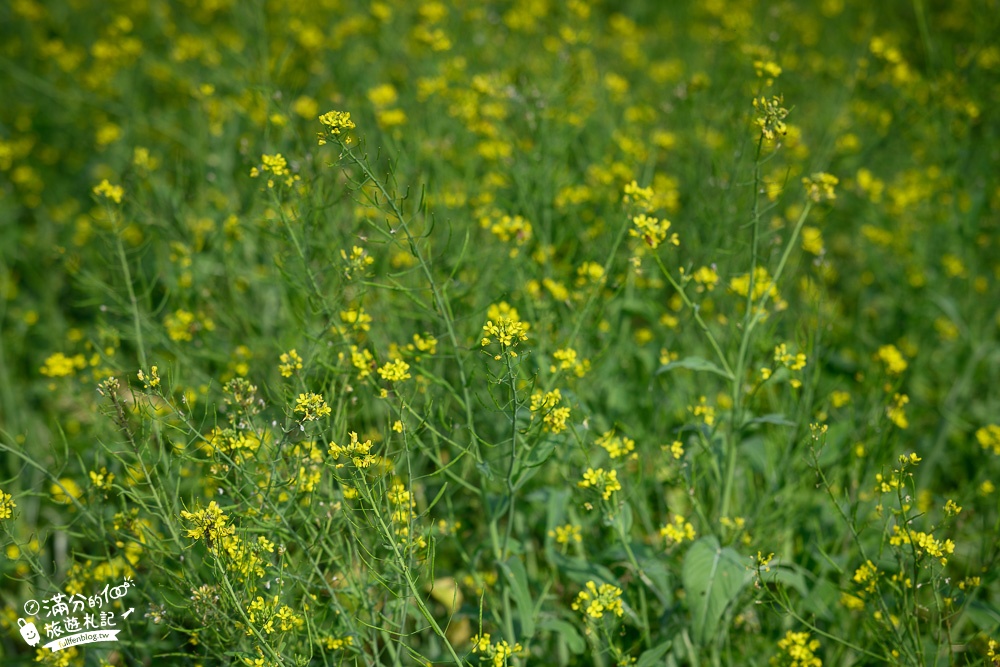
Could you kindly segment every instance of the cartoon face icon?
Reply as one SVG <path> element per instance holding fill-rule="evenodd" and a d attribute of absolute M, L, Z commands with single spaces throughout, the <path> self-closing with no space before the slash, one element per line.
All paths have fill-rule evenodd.
<path fill-rule="evenodd" d="M 18 618 L 18 622 L 22 638 L 32 647 L 36 646 L 39 642 L 40 638 L 39 634 L 34 624 L 26 621 L 22 618 Z"/>

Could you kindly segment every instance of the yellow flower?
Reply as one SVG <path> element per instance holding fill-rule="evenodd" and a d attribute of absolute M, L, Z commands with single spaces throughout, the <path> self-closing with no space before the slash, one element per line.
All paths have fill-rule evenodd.
<path fill-rule="evenodd" d="M 290 377 L 294 372 L 303 368 L 302 360 L 295 349 L 292 349 L 287 352 L 280 355 L 279 360 L 280 361 L 279 370 L 283 377 Z"/>
<path fill-rule="evenodd" d="M 881 346 L 876 353 L 876 358 L 884 364 L 887 373 L 891 375 L 898 375 L 902 373 L 907 369 L 908 365 L 902 354 L 895 346 L 890 344 Z"/>
<path fill-rule="evenodd" d="M 12 517 L 12 510 L 17 507 L 12 496 L 9 494 L 0 490 L 0 519 L 6 519 Z"/>
<path fill-rule="evenodd" d="M 975 434 L 976 439 L 983 449 L 991 449 L 995 455 L 1000 455 L 1000 425 L 994 424 L 989 424 L 978 429 Z"/>
<path fill-rule="evenodd" d="M 78 499 L 83 495 L 83 491 L 77 483 L 73 479 L 67 478 L 60 478 L 57 484 L 51 485 L 50 492 L 55 502 L 62 504 L 71 504 L 73 499 Z"/>
<path fill-rule="evenodd" d="M 294 412 L 298 413 L 302 413 L 302 421 L 313 421 L 329 415 L 332 411 L 330 407 L 326 404 L 322 395 L 313 393 L 300 393 L 296 401 Z"/>
<path fill-rule="evenodd" d="M 376 457 L 369 452 L 373 445 L 371 440 L 360 441 L 357 433 L 352 431 L 349 434 L 350 442 L 342 447 L 333 441 L 328 449 L 329 453 L 334 460 L 338 460 L 342 456 L 350 459 L 357 468 L 367 468 L 376 462 Z M 352 498 L 357 497 L 357 490 L 344 488 L 344 498 Z M 337 463 L 337 468 L 345 465 Z"/>
<path fill-rule="evenodd" d="M 786 665 L 790 667 L 822 667 L 822 661 L 814 654 L 820 648 L 820 641 L 810 638 L 809 633 L 788 631 L 783 639 L 779 640 L 778 645 L 783 654 L 772 659 L 771 665 Z"/>
<path fill-rule="evenodd" d="M 208 507 L 194 512 L 181 511 L 181 519 L 193 523 L 193 527 L 189 528 L 186 536 L 198 540 L 204 538 L 211 545 L 220 539 L 235 534 L 235 527 L 227 525 L 229 518 L 221 509 L 215 501 L 211 501 Z"/>
<path fill-rule="evenodd" d="M 582 542 L 581 526 L 573 524 L 565 524 L 556 527 L 548 532 L 549 536 L 554 538 L 558 544 L 567 544 L 571 541 L 578 543 Z"/>
<path fill-rule="evenodd" d="M 816 202 L 818 202 L 836 199 L 835 187 L 839 182 L 838 178 L 830 174 L 823 172 L 819 172 L 803 178 L 802 183 L 806 189 L 808 198 Z"/>
<path fill-rule="evenodd" d="M 400 359 L 398 359 L 387 363 L 378 369 L 379 375 L 384 379 L 391 382 L 399 382 L 411 378 L 409 371 L 410 365 Z"/>
<path fill-rule="evenodd" d="M 642 238 L 645 243 L 652 249 L 656 249 L 659 245 L 665 241 L 675 246 L 679 246 L 679 237 L 675 232 L 667 239 L 667 233 L 671 226 L 671 222 L 665 219 L 661 220 L 658 218 L 648 216 L 644 213 L 640 213 L 632 218 L 633 228 L 629 230 L 630 236 Z"/>
<path fill-rule="evenodd" d="M 905 405 L 910 401 L 907 395 L 898 393 L 894 395 L 893 404 L 887 407 L 886 412 L 888 417 L 898 428 L 907 429 L 909 424 L 908 419 L 905 413 Z"/>
<path fill-rule="evenodd" d="M 688 522 L 680 515 L 675 515 L 672 522 L 665 525 L 659 531 L 660 535 L 665 538 L 667 547 L 671 547 L 681 543 L 686 540 L 693 541 L 696 536 L 696 532 L 692 524 Z"/>
<path fill-rule="evenodd" d="M 95 195 L 113 200 L 115 204 L 120 204 L 124 195 L 124 189 L 118 185 L 112 185 L 107 179 L 103 179 L 100 184 L 94 187 L 92 191 Z"/>
<path fill-rule="evenodd" d="M 140 369 L 137 374 L 137 378 L 143 383 L 145 389 L 155 388 L 160 386 L 161 380 L 158 374 L 158 366 L 152 365 L 149 376 L 146 375 L 143 370 Z"/>
<path fill-rule="evenodd" d="M 583 479 L 577 483 L 578 487 L 583 488 L 594 488 L 601 493 L 603 499 L 608 500 L 613 492 L 621 490 L 621 485 L 617 478 L 617 470 L 606 471 L 602 468 L 588 468 L 583 475 Z"/>
<path fill-rule="evenodd" d="M 83 355 L 77 355 L 73 357 L 69 357 L 60 352 L 49 356 L 46 360 L 44 366 L 39 370 L 42 374 L 48 377 L 61 377 L 72 376 L 76 370 L 83 369 L 86 365 L 86 361 Z"/>
<path fill-rule="evenodd" d="M 355 123 L 351 120 L 349 112 L 334 111 L 330 111 L 319 116 L 319 120 L 324 129 L 319 135 L 319 145 L 325 145 L 329 139 L 335 135 L 339 135 L 345 130 L 353 129 L 356 127 Z M 348 139 L 345 143 L 349 143 Z"/>
<path fill-rule="evenodd" d="M 591 580 L 587 582 L 585 590 L 581 591 L 571 606 L 574 611 L 583 611 L 586 617 L 600 620 L 607 613 L 620 617 L 624 614 L 621 598 L 622 590 L 610 584 L 602 584 L 598 587 L 595 581 Z"/>
<path fill-rule="evenodd" d="M 633 452 L 636 443 L 630 438 L 623 436 L 617 436 L 613 429 L 601 435 L 595 442 L 607 451 L 610 458 L 614 459 L 625 456 Z"/>
<path fill-rule="evenodd" d="M 804 251 L 817 256 L 823 255 L 824 247 L 821 229 L 810 226 L 805 226 L 802 230 L 802 247 Z"/>
<path fill-rule="evenodd" d="M 530 408 L 533 420 L 536 413 L 542 414 L 543 428 L 546 432 L 559 433 L 565 430 L 567 421 L 570 415 L 570 408 L 565 406 L 558 406 L 562 399 L 560 389 L 555 389 L 549 392 L 536 391 L 531 397 Z"/>
<path fill-rule="evenodd" d="M 114 473 L 109 473 L 106 468 L 102 466 L 100 472 L 92 471 L 89 472 L 89 476 L 94 487 L 103 491 L 110 491 L 115 477 Z"/>
<path fill-rule="evenodd" d="M 772 141 L 779 135 L 784 136 L 787 132 L 787 127 L 784 121 L 788 114 L 788 110 L 783 107 L 783 96 L 773 96 L 769 101 L 765 96 L 753 99 L 752 105 L 760 115 L 754 121 L 766 141 Z"/>

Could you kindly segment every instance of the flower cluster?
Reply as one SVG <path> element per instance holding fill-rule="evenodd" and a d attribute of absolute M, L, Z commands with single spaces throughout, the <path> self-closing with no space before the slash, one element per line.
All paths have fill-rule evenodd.
<path fill-rule="evenodd" d="M 548 536 L 554 538 L 558 544 L 568 544 L 571 542 L 581 543 L 582 539 L 581 526 L 574 524 L 565 524 L 560 526 L 556 526 L 553 530 L 548 531 Z"/>
<path fill-rule="evenodd" d="M 627 456 L 631 458 L 637 458 L 637 454 L 634 453 L 635 445 L 634 440 L 624 436 L 618 436 L 613 429 L 602 434 L 595 442 L 606 451 L 611 459 L 614 459 Z"/>
<path fill-rule="evenodd" d="M 581 488 L 594 488 L 599 492 L 604 500 L 610 499 L 612 493 L 618 491 L 622 488 L 618 479 L 616 470 L 605 471 L 603 468 L 588 468 L 583 475 L 583 479 L 576 485 Z"/>
<path fill-rule="evenodd" d="M 94 470 L 89 471 L 89 475 L 92 485 L 97 489 L 103 491 L 110 491 L 115 478 L 114 473 L 108 472 L 107 468 L 102 466 L 99 472 Z"/>
<path fill-rule="evenodd" d="M 893 403 L 886 408 L 886 415 L 899 429 L 908 429 L 909 422 L 905 412 L 905 406 L 909 401 L 909 397 L 905 394 L 896 393 L 893 398 Z"/>
<path fill-rule="evenodd" d="M 302 358 L 298 354 L 296 349 L 292 349 L 287 352 L 283 353 L 279 356 L 280 365 L 279 366 L 279 371 L 282 377 L 291 377 L 297 371 L 303 368 Z"/>
<path fill-rule="evenodd" d="M 483 327 L 484 335 L 480 343 L 484 347 L 490 345 L 495 337 L 502 349 L 510 349 L 519 341 L 527 340 L 528 325 L 520 321 L 502 317 L 495 322 L 489 319 Z M 516 352 L 511 351 L 511 356 L 516 356 Z M 498 360 L 501 355 L 497 355 Z"/>
<path fill-rule="evenodd" d="M 835 187 L 839 182 L 838 178 L 830 174 L 823 172 L 819 172 L 803 178 L 802 181 L 803 185 L 806 189 L 807 197 L 815 202 L 827 201 L 836 199 Z"/>
<path fill-rule="evenodd" d="M 314 421 L 331 414 L 332 410 L 326 403 L 322 395 L 313 393 L 300 393 L 296 400 L 296 404 L 294 408 L 294 412 L 302 414 L 301 421 Z"/>
<path fill-rule="evenodd" d="M 192 523 L 193 527 L 189 528 L 186 536 L 198 540 L 204 539 L 211 546 L 223 538 L 234 534 L 235 528 L 228 524 L 229 518 L 222 510 L 215 501 L 211 501 L 208 507 L 192 512 L 181 510 L 181 518 Z"/>
<path fill-rule="evenodd" d="M 606 614 L 622 617 L 624 612 L 621 599 L 622 589 L 606 583 L 599 586 L 592 580 L 587 582 L 585 590 L 581 591 L 572 605 L 573 611 L 582 611 L 587 618 L 600 619 Z"/>
<path fill-rule="evenodd" d="M 563 349 L 557 349 L 553 354 L 553 358 L 557 363 L 550 364 L 550 372 L 554 373 L 558 371 L 566 370 L 573 373 L 578 377 L 583 377 L 590 369 L 590 361 L 586 359 L 579 360 L 577 352 L 572 348 L 565 348 Z"/>
<path fill-rule="evenodd" d="M 879 573 L 877 567 L 873 564 L 871 560 L 868 560 L 857 568 L 852 578 L 854 582 L 864 587 L 865 592 L 874 592 L 877 584 Z"/>
<path fill-rule="evenodd" d="M 336 136 L 341 135 L 343 131 L 356 128 L 355 124 L 351 119 L 349 112 L 345 112 L 332 110 L 319 116 L 319 122 L 325 128 L 318 134 L 318 142 L 320 146 L 325 145 L 328 141 Z M 349 137 L 344 143 L 350 143 Z"/>
<path fill-rule="evenodd" d="M 366 468 L 372 465 L 376 461 L 376 457 L 370 453 L 372 446 L 372 440 L 359 441 L 357 433 L 353 431 L 349 433 L 350 441 L 347 445 L 341 446 L 334 442 L 331 442 L 328 452 L 334 460 L 338 460 L 341 456 L 351 459 L 352 463 L 358 468 Z M 338 462 L 337 467 L 341 468 L 344 464 Z"/>
<path fill-rule="evenodd" d="M 782 653 L 773 657 L 770 662 L 771 666 L 792 667 L 822 667 L 822 661 L 814 654 L 820 646 L 820 641 L 811 638 L 808 632 L 800 632 L 788 631 L 783 639 L 779 640 L 778 647 Z"/>
<path fill-rule="evenodd" d="M 410 365 L 401 359 L 397 359 L 392 361 L 388 362 L 378 369 L 379 375 L 384 379 L 390 382 L 399 382 L 411 378 L 409 371 Z"/>
<path fill-rule="evenodd" d="M 1000 425 L 994 424 L 989 424 L 978 429 L 975 434 L 976 439 L 983 449 L 991 449 L 995 455 L 1000 456 Z"/>
<path fill-rule="evenodd" d="M 87 361 L 83 354 L 78 354 L 70 357 L 60 352 L 58 352 L 49 356 L 40 370 L 41 374 L 51 378 L 60 377 L 66 377 L 74 375 L 76 371 L 84 369 L 87 365 Z"/>
<path fill-rule="evenodd" d="M 275 185 L 275 178 L 282 179 L 281 182 L 286 186 L 290 187 L 301 178 L 297 175 L 292 173 L 285 158 L 280 153 L 273 155 L 262 154 L 262 163 L 260 167 L 253 167 L 250 172 L 251 178 L 257 178 L 263 173 L 272 175 L 267 179 L 267 187 L 272 189 Z"/>
<path fill-rule="evenodd" d="M 685 541 L 693 541 L 696 536 L 696 532 L 692 524 L 679 515 L 675 515 L 672 522 L 667 524 L 660 528 L 659 535 L 665 539 L 667 548 L 672 547 Z"/>
<path fill-rule="evenodd" d="M 890 344 L 881 346 L 876 353 L 876 357 L 885 367 L 886 372 L 891 375 L 901 375 L 907 368 L 908 364 L 902 354 L 895 346 Z"/>
<path fill-rule="evenodd" d="M 641 213 L 632 218 L 634 228 L 629 230 L 630 235 L 634 237 L 640 237 L 650 248 L 655 249 L 662 243 L 666 242 L 675 246 L 679 246 L 679 236 L 674 232 L 668 239 L 667 234 L 671 226 L 671 222 L 665 219 L 661 219 Z"/>
<path fill-rule="evenodd" d="M 639 210 L 648 211 L 652 209 L 654 196 L 654 192 L 652 187 L 639 187 L 637 181 L 633 180 L 625 186 L 622 201 L 626 204 L 631 206 Z"/>
<path fill-rule="evenodd" d="M 247 618 L 251 624 L 257 626 L 265 634 L 271 634 L 277 630 L 284 632 L 298 629 L 304 627 L 304 619 L 287 605 L 278 606 L 279 597 L 275 595 L 267 602 L 262 596 L 258 596 L 247 606 Z M 248 627 L 245 633 L 249 636 L 254 632 Z M 246 664 L 255 664 L 250 661 Z"/>
<path fill-rule="evenodd" d="M 548 432 L 556 434 L 565 430 L 567 421 L 570 415 L 570 407 L 559 405 L 562 400 L 560 389 L 555 389 L 549 392 L 536 391 L 531 397 L 530 409 L 533 420 L 536 414 L 542 414 L 543 429 Z"/>
<path fill-rule="evenodd" d="M 357 378 L 362 380 L 370 375 L 375 363 L 374 357 L 369 350 L 360 348 L 355 345 L 351 345 L 350 352 L 352 366 L 358 371 Z"/>
<path fill-rule="evenodd" d="M 471 639 L 473 646 L 472 652 L 481 654 L 480 659 L 483 661 L 490 661 L 493 667 L 504 667 L 511 656 L 524 650 L 521 644 L 517 643 L 511 645 L 505 640 L 500 640 L 492 644 L 489 632 L 475 635 Z"/>
<path fill-rule="evenodd" d="M 754 270 L 753 274 L 752 301 L 758 301 L 765 297 L 773 301 L 775 311 L 781 311 L 787 308 L 787 302 L 782 299 L 776 285 L 766 268 L 758 266 Z M 750 274 L 742 274 L 731 279 L 729 285 L 730 290 L 740 296 L 746 297 L 750 291 L 751 279 Z"/>
<path fill-rule="evenodd" d="M 99 184 L 93 188 L 93 194 L 112 200 L 115 204 L 120 204 L 124 195 L 124 189 L 119 185 L 112 185 L 107 179 L 103 179 L 100 184 Z"/>
<path fill-rule="evenodd" d="M 784 120 L 789 112 L 783 106 L 783 96 L 772 96 L 770 100 L 763 96 L 753 99 L 753 107 L 759 114 L 754 121 L 765 140 L 772 141 L 778 136 L 784 136 L 787 132 L 787 126 Z"/>
<path fill-rule="evenodd" d="M 533 232 L 531 223 L 520 215 L 513 216 L 494 212 L 489 215 L 485 215 L 480 218 L 480 224 L 482 228 L 487 229 L 500 240 L 506 242 L 513 241 L 517 245 L 522 245 L 531 240 Z M 516 256 L 516 251 L 512 251 L 511 256 Z"/>
<path fill-rule="evenodd" d="M 161 384 L 161 380 L 158 374 L 158 366 L 152 365 L 148 377 L 141 368 L 137 374 L 137 378 L 142 382 L 145 389 L 152 389 L 157 387 Z"/>
<path fill-rule="evenodd" d="M 908 528 L 900 529 L 899 525 L 894 525 L 892 535 L 889 540 L 891 545 L 899 546 L 904 544 L 914 546 L 918 558 L 925 555 L 938 559 L 942 565 L 947 565 L 947 555 L 954 554 L 955 544 L 952 540 L 948 539 L 942 541 L 935 538 L 932 534 L 919 531 L 913 531 Z"/>
<path fill-rule="evenodd" d="M 0 491 L 0 519 L 4 519 L 11 518 L 13 509 L 17 507 L 14 501 L 12 496 L 6 492 Z"/>
<path fill-rule="evenodd" d="M 357 274 L 363 274 L 366 268 L 374 263 L 375 259 L 362 248 L 358 246 L 353 246 L 350 253 L 343 249 L 340 250 L 341 258 L 345 262 L 344 275 L 349 281 Z"/>

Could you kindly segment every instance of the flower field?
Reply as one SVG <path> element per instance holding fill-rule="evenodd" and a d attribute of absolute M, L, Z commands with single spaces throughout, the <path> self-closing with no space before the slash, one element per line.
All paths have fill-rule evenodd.
<path fill-rule="evenodd" d="M 451 1 L 9 0 L 0 9 L 0 654 L 2 665 L 115 666 L 653 666 L 1000 665 L 1000 115 L 1000 8 L 995 1 L 709 0 L 705 2 L 501 0 Z"/>

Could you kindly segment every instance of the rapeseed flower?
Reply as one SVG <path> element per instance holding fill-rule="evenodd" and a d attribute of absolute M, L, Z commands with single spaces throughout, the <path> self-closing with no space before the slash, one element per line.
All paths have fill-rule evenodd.
<path fill-rule="evenodd" d="M 617 471 L 613 469 L 607 472 L 602 468 L 588 468 L 583 475 L 583 479 L 576 485 L 581 488 L 594 488 L 599 492 L 604 500 L 610 499 L 612 493 L 621 490 L 621 485 L 617 477 Z"/>
<path fill-rule="evenodd" d="M 314 421 L 331 414 L 332 410 L 326 403 L 322 395 L 309 392 L 311 393 L 300 393 L 296 400 L 296 404 L 293 411 L 302 414 L 301 421 Z"/>
<path fill-rule="evenodd" d="M 13 509 L 17 506 L 11 495 L 1 490 L 0 491 L 0 519 L 4 519 L 11 518 Z"/>
<path fill-rule="evenodd" d="M 321 146 L 326 144 L 328 140 L 340 135 L 345 130 L 353 129 L 357 126 L 351 119 L 349 112 L 334 111 L 330 111 L 319 116 L 319 121 L 325 128 L 318 136 L 318 142 Z M 349 137 L 344 143 L 350 143 Z"/>
<path fill-rule="evenodd" d="M 621 598 L 622 590 L 614 585 L 604 583 L 599 586 L 592 580 L 587 582 L 585 590 L 581 591 L 572 605 L 572 609 L 576 611 L 582 611 L 587 618 L 600 619 L 606 614 L 613 615 L 619 617 L 623 616 L 624 612 Z"/>
<path fill-rule="evenodd" d="M 810 637 L 809 633 L 788 631 L 783 639 L 779 640 L 778 646 L 782 653 L 771 658 L 770 664 L 774 666 L 789 667 L 822 667 L 822 661 L 814 654 L 820 648 L 820 642 Z"/>
<path fill-rule="evenodd" d="M 291 377 L 293 373 L 303 368 L 302 360 L 295 349 L 292 349 L 287 352 L 283 353 L 279 356 L 280 365 L 279 366 L 279 371 L 282 377 Z"/>
<path fill-rule="evenodd" d="M 186 536 L 198 540 L 204 539 L 211 546 L 222 538 L 235 534 L 235 527 L 229 525 L 229 518 L 213 499 L 208 507 L 191 512 L 185 510 L 181 510 L 181 518 L 193 524 L 188 530 Z"/>

